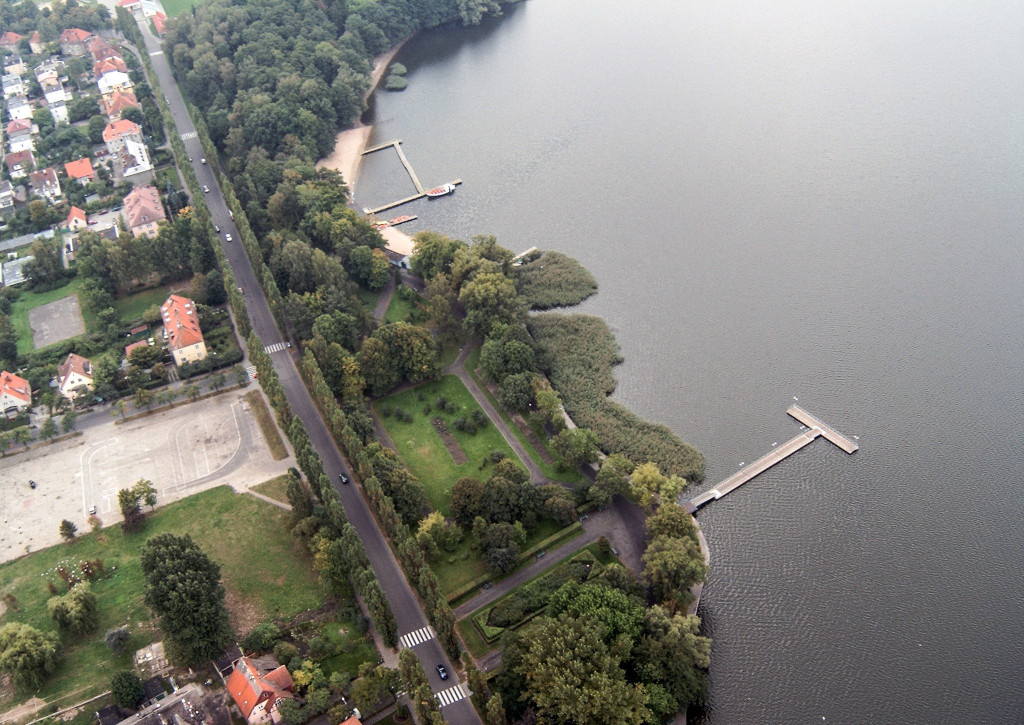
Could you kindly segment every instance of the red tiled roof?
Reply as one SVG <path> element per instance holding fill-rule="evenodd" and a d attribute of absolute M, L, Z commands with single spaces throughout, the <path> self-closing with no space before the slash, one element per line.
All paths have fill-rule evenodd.
<path fill-rule="evenodd" d="M 130 229 L 154 222 L 166 219 L 166 215 L 162 206 L 157 189 L 153 185 L 134 188 L 124 199 L 123 204 L 126 218 Z"/>
<path fill-rule="evenodd" d="M 267 700 L 266 711 L 270 710 L 277 699 L 294 697 L 290 691 L 293 686 L 290 674 L 283 665 L 266 675 L 260 675 L 253 661 L 245 656 L 236 661 L 233 671 L 227 681 L 227 689 L 247 720 L 254 707 Z M 275 683 L 287 681 L 287 685 L 282 687 Z"/>
<path fill-rule="evenodd" d="M 88 51 L 94 58 L 94 60 L 99 61 L 108 58 L 116 57 L 118 58 L 122 57 L 120 52 L 112 45 L 102 38 L 96 36 L 91 39 L 88 46 Z"/>
<path fill-rule="evenodd" d="M 0 45 L 14 45 L 21 41 L 24 36 L 18 34 L 11 31 L 7 31 L 0 35 Z"/>
<path fill-rule="evenodd" d="M 76 179 L 87 178 L 91 179 L 95 177 L 95 172 L 92 166 L 90 158 L 86 157 L 65 164 L 65 170 L 68 177 L 72 179 Z"/>
<path fill-rule="evenodd" d="M 0 395 L 6 393 L 14 397 L 27 402 L 31 402 L 31 393 L 28 381 L 14 374 L 3 370 L 0 374 Z"/>
<path fill-rule="evenodd" d="M 83 222 L 87 223 L 87 217 L 84 211 L 76 206 L 72 206 L 66 220 L 66 226 L 70 226 L 75 219 L 79 219 Z"/>
<path fill-rule="evenodd" d="M 118 56 L 111 56 L 113 57 L 104 58 L 95 62 L 93 68 L 93 76 L 98 79 L 107 72 L 116 71 L 127 73 L 127 67 L 122 57 Z"/>
<path fill-rule="evenodd" d="M 125 108 L 132 107 L 141 107 L 133 91 L 125 91 L 117 90 L 107 96 L 104 96 L 103 101 L 108 117 L 118 116 Z"/>
<path fill-rule="evenodd" d="M 157 12 L 152 18 L 153 24 L 158 35 L 163 35 L 166 29 L 166 22 L 167 18 L 165 14 L 161 12 Z"/>
<path fill-rule="evenodd" d="M 6 131 L 9 136 L 15 134 L 28 130 L 31 130 L 32 124 L 31 120 L 27 119 L 14 119 L 7 126 Z"/>
<path fill-rule="evenodd" d="M 92 372 L 91 363 L 88 359 L 73 353 L 69 353 L 68 357 L 58 368 L 58 381 L 61 386 L 69 375 L 73 372 L 90 379 L 93 377 Z"/>
<path fill-rule="evenodd" d="M 15 165 L 27 162 L 34 163 L 34 158 L 30 150 L 25 150 L 8 154 L 3 158 L 9 170 Z"/>
<path fill-rule="evenodd" d="M 103 132 L 103 138 L 104 142 L 108 142 L 130 135 L 141 134 L 141 129 L 139 125 L 127 119 L 120 119 L 108 123 Z"/>
<path fill-rule="evenodd" d="M 142 347 L 147 347 L 149 343 L 145 340 L 140 340 L 125 346 L 125 356 L 130 357 L 131 352 L 135 349 Z"/>
<path fill-rule="evenodd" d="M 82 43 L 92 37 L 92 33 L 79 28 L 68 28 L 61 33 L 60 38 L 60 42 L 67 43 Z"/>
<path fill-rule="evenodd" d="M 161 308 L 161 312 L 163 323 L 168 339 L 168 346 L 172 351 L 193 345 L 204 341 L 198 320 L 194 302 L 190 299 L 177 295 L 172 294 Z"/>
<path fill-rule="evenodd" d="M 37 189 L 43 188 L 49 186 L 56 186 L 58 183 L 56 173 L 52 167 L 30 172 L 29 177 L 31 185 Z"/>

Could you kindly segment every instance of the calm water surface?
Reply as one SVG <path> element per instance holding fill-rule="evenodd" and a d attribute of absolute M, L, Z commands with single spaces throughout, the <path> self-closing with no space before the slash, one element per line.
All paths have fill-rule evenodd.
<path fill-rule="evenodd" d="M 712 548 L 712 570 L 700 612 L 713 643 L 709 704 L 695 719 L 710 725 L 762 722 L 1024 723 L 1024 490 L 1024 122 L 1024 4 L 1007 2 L 854 1 L 850 2 L 531 0 L 484 27 L 426 33 L 408 44 L 399 58 L 410 69 L 408 91 L 375 96 L 375 141 L 404 138 L 406 153 L 425 185 L 465 179 L 455 196 L 402 208 L 421 217 L 406 230 L 432 228 L 463 238 L 490 232 L 511 249 L 553 248 L 577 257 L 598 277 L 601 292 L 582 309 L 603 316 L 615 330 L 625 355 L 616 398 L 645 416 L 667 424 L 706 453 L 709 468 L 701 491 L 797 432 L 784 410 L 794 398 L 841 431 L 860 437 L 861 452 L 849 457 L 822 439 L 699 515 Z M 409 194 L 411 185 L 392 153 L 367 157 L 356 200 L 367 207 Z"/>

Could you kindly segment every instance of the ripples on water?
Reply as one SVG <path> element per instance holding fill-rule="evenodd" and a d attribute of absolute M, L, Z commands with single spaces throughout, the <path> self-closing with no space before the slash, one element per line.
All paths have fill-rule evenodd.
<path fill-rule="evenodd" d="M 466 182 L 451 198 L 402 208 L 421 219 L 402 230 L 432 228 L 463 238 L 491 232 L 516 252 L 534 244 L 577 256 L 598 278 L 601 293 L 581 308 L 608 320 L 624 349 L 617 398 L 643 415 L 667 424 L 706 453 L 709 471 L 702 490 L 796 433 L 784 410 L 793 398 L 841 432 L 860 435 L 861 451 L 850 457 L 821 439 L 700 514 L 712 551 L 712 570 L 700 612 L 713 642 L 710 701 L 695 721 L 712 725 L 755 722 L 1009 723 L 1024 719 L 1024 587 L 1022 354 L 1024 173 L 1024 6 L 1017 3 L 842 2 L 714 3 L 536 0 L 511 9 L 502 22 L 421 35 L 401 52 L 411 85 L 403 94 L 377 94 L 378 141 L 398 137 L 424 185 L 460 177 Z M 395 158 L 377 154 L 363 170 L 356 201 L 368 207 L 404 194 L 410 185 Z"/>

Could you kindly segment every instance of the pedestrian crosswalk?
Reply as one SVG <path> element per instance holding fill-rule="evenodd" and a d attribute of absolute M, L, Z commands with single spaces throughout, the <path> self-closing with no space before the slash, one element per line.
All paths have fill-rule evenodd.
<path fill-rule="evenodd" d="M 197 133 L 193 131 L 192 132 L 188 132 L 181 134 L 182 140 L 188 140 L 193 139 L 197 137 Z"/>
<path fill-rule="evenodd" d="M 255 380 L 257 377 L 257 369 L 255 365 L 250 365 L 245 368 L 249 380 Z"/>
<path fill-rule="evenodd" d="M 468 688 L 461 684 L 456 685 L 435 694 L 442 708 L 466 698 L 468 695 Z"/>
<path fill-rule="evenodd" d="M 403 648 L 410 648 L 432 639 L 436 636 L 434 631 L 430 625 L 404 635 L 399 638 L 399 645 Z"/>
<path fill-rule="evenodd" d="M 285 349 L 290 346 L 285 342 L 278 342 L 265 347 L 265 352 L 269 354 L 277 352 Z"/>

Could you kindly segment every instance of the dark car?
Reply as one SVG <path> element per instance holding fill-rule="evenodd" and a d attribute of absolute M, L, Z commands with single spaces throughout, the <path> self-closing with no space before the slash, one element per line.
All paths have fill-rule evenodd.
<path fill-rule="evenodd" d="M 342 484 L 348 484 L 349 482 L 349 477 L 344 473 L 339 473 L 339 479 Z"/>
<path fill-rule="evenodd" d="M 442 680 L 447 680 L 449 676 L 446 669 L 443 665 L 439 664 L 435 666 L 441 679 Z"/>
<path fill-rule="evenodd" d="M 30 488 L 35 489 L 36 487 L 36 482 L 33 480 L 29 480 L 29 482 Z"/>

